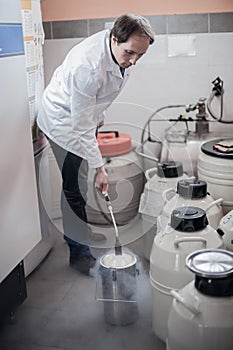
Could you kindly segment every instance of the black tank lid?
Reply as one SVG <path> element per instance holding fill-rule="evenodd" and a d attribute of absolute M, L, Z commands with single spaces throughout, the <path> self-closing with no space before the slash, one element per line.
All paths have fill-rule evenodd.
<path fill-rule="evenodd" d="M 171 215 L 171 227 L 175 229 L 176 230 L 183 232 L 193 232 L 201 230 L 205 228 L 208 224 L 208 219 L 207 219 L 205 211 L 201 208 L 195 207 L 189 206 L 191 207 L 181 207 L 174 210 L 173 211 Z"/>
<path fill-rule="evenodd" d="M 205 196 L 207 195 L 207 183 L 204 181 L 197 179 L 189 179 L 185 180 L 182 180 L 178 181 L 177 186 L 177 192 L 181 197 L 193 199 L 206 197 Z"/>
<path fill-rule="evenodd" d="M 225 153 L 219 152 L 218 150 L 214 149 L 215 145 L 220 143 L 224 143 L 224 141 L 227 141 L 231 139 L 214 139 L 216 140 L 211 140 L 206 142 L 201 145 L 201 151 L 206 154 L 210 156 L 227 159 L 233 159 L 233 152 Z"/>
<path fill-rule="evenodd" d="M 157 168 L 157 173 L 159 177 L 171 178 L 178 177 L 183 175 L 183 166 L 181 162 L 167 161 L 163 162 L 158 163 Z"/>

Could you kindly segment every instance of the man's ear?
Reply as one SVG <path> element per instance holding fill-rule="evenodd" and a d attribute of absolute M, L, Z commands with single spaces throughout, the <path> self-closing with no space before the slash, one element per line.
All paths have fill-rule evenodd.
<path fill-rule="evenodd" d="M 117 44 L 118 42 L 117 38 L 113 35 L 112 34 L 111 41 L 113 44 Z"/>

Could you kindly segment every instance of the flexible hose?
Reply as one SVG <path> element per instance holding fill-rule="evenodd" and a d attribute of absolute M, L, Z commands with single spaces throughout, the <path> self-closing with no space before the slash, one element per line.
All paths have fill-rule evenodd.
<path fill-rule="evenodd" d="M 233 121 L 228 121 L 222 120 L 223 116 L 223 93 L 221 93 L 220 111 L 220 117 L 217 117 L 213 111 L 211 105 L 211 104 L 213 100 L 216 95 L 216 92 L 214 91 L 213 90 L 210 96 L 207 101 L 207 107 L 208 111 L 213 118 L 218 122 L 225 124 L 233 124 Z"/>
<path fill-rule="evenodd" d="M 175 108 L 182 108 L 187 106 L 185 105 L 167 105 L 169 106 L 165 106 L 158 109 L 151 114 L 144 126 L 143 129 L 141 137 L 141 144 L 143 144 L 144 140 L 144 136 L 146 129 L 147 125 L 151 124 L 150 123 L 150 122 L 155 115 L 161 111 L 166 109 Z M 150 131 L 149 132 L 150 134 Z"/>
<path fill-rule="evenodd" d="M 149 117 L 143 128 L 143 130 L 141 136 L 141 142 L 140 146 L 136 149 L 137 154 L 141 156 L 143 160 L 143 165 L 142 163 L 143 168 L 145 168 L 144 159 L 145 158 L 158 162 L 159 160 L 158 158 L 149 156 L 144 153 L 144 145 L 146 142 L 146 140 L 144 140 L 144 136 L 146 131 L 146 127 L 148 126 L 148 135 L 149 135 L 148 139 L 150 139 L 150 122 L 151 122 L 153 117 L 157 114 L 163 110 L 173 108 L 178 108 L 187 107 L 184 105 L 169 105 L 160 108 L 153 112 Z M 155 141 L 157 142 L 161 144 L 161 141 Z M 141 148 L 141 151 L 139 151 L 139 148 Z"/>

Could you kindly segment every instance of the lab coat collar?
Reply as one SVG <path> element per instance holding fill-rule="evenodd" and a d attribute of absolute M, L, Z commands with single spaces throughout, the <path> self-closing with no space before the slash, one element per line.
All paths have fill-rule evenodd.
<path fill-rule="evenodd" d="M 107 30 L 105 39 L 106 53 L 107 51 L 106 60 L 106 68 L 107 70 L 112 72 L 113 74 L 114 75 L 122 79 L 123 79 L 120 69 L 119 65 L 113 61 L 112 55 L 110 47 L 110 30 Z M 125 69 L 125 75 L 127 75 L 127 69 Z"/>

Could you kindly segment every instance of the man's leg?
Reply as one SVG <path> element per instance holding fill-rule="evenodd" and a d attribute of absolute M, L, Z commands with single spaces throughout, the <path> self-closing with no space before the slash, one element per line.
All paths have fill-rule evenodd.
<path fill-rule="evenodd" d="M 70 252 L 70 265 L 72 266 L 81 272 L 88 274 L 90 268 L 94 266 L 95 262 L 95 258 L 91 254 L 89 246 L 83 243 L 88 242 L 88 228 L 85 208 L 86 202 L 88 168 L 87 161 L 63 149 L 53 142 L 54 141 L 49 140 L 60 170 L 62 175 L 62 185 L 63 189 L 61 197 L 61 206 L 63 217 L 64 238 L 69 246 Z"/>

